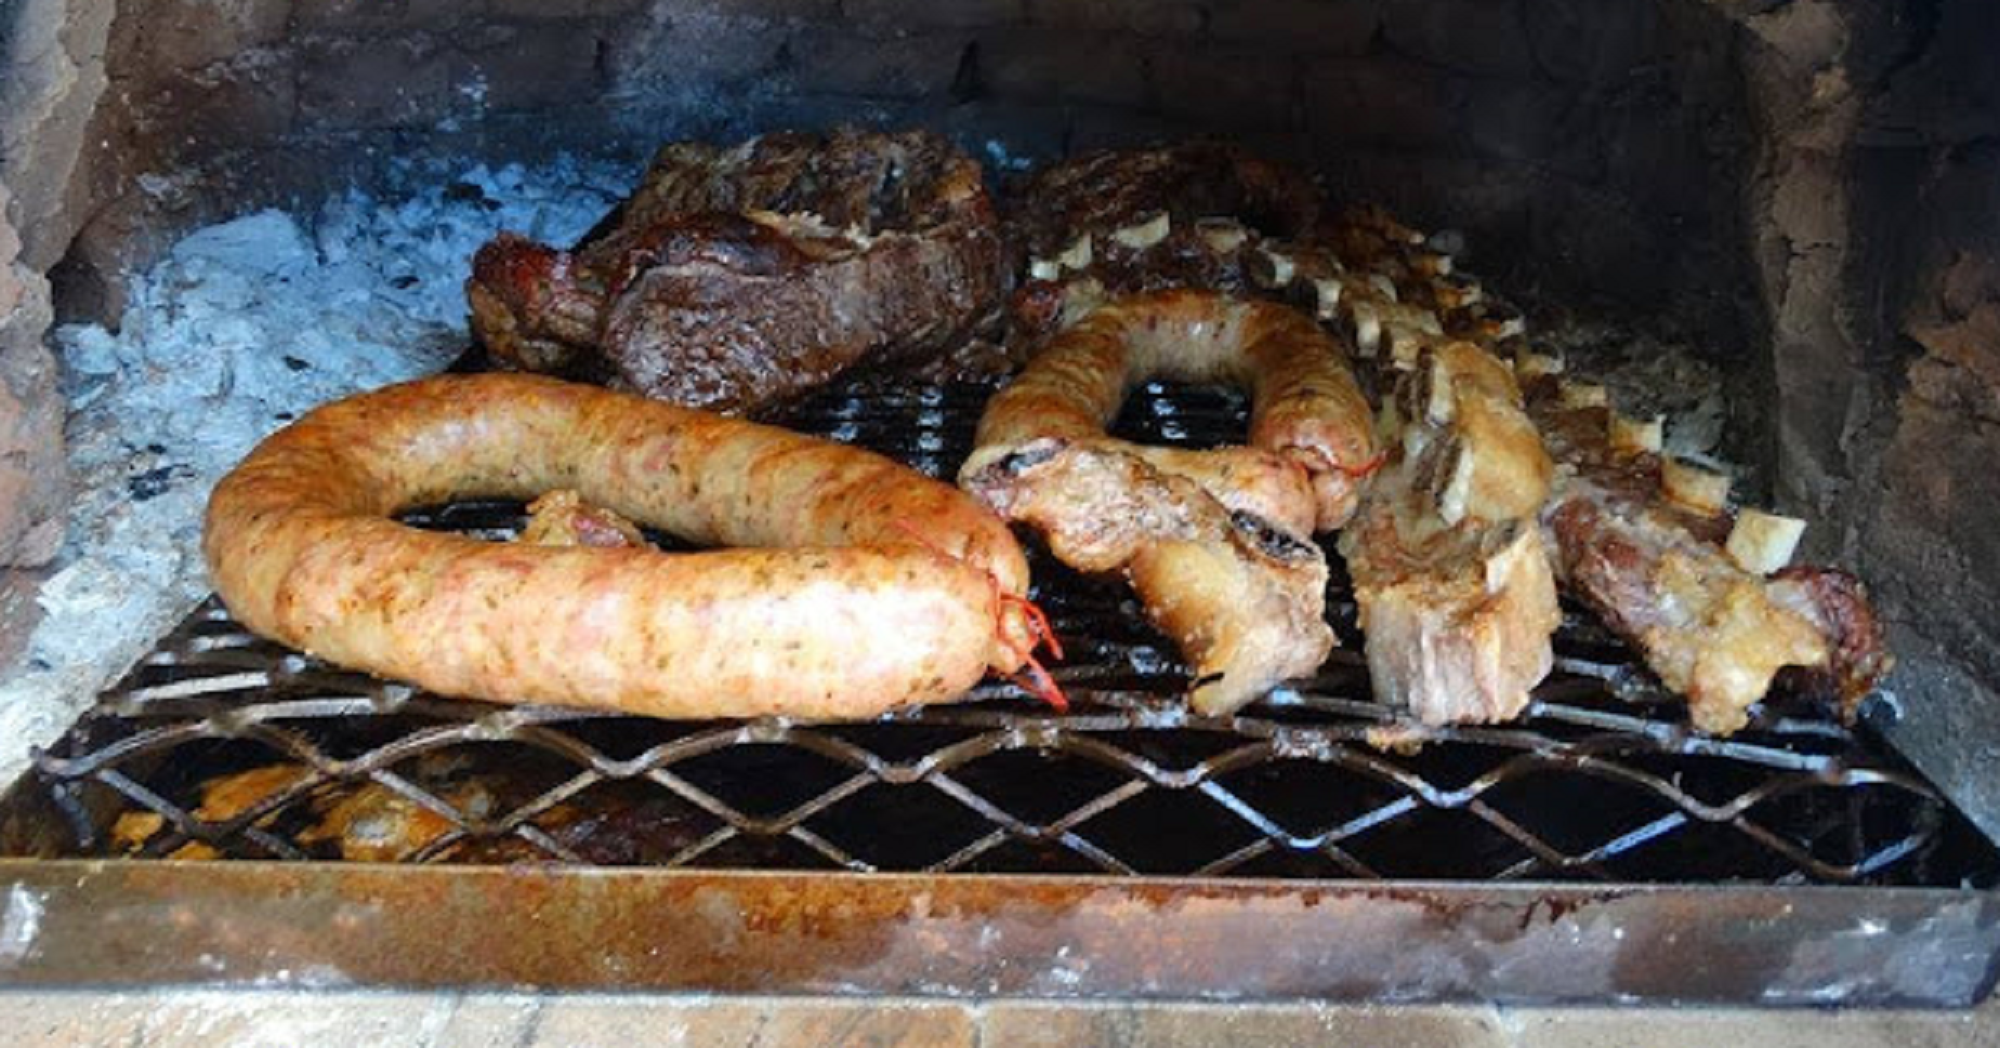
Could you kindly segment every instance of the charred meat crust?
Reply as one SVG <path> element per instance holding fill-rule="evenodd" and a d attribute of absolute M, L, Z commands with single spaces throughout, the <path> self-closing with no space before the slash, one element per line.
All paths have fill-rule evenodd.
<path fill-rule="evenodd" d="M 1231 524 L 1264 554 L 1278 560 L 1296 561 L 1309 559 L 1320 555 L 1317 547 L 1259 515 L 1245 510 L 1232 510 L 1230 516 Z"/>
<path fill-rule="evenodd" d="M 1313 226 L 1321 212 L 1321 194 L 1303 173 L 1223 142 L 1198 141 L 1156 149 L 1094 152 L 1043 169 L 1008 194 L 1005 219 L 1012 270 L 1021 282 L 1008 306 L 1017 337 L 1030 341 L 1047 335 L 1107 297 L 1184 287 L 1243 294 L 1251 289 L 1250 271 L 1258 238 L 1299 236 Z M 1036 263 L 1066 256 L 1055 272 L 1037 272 Z M 1136 239 L 1123 234 L 1142 228 L 1149 234 Z"/>
<path fill-rule="evenodd" d="M 1792 566 L 1772 575 L 1772 585 L 1780 600 L 1815 623 L 1830 640 L 1831 654 L 1826 666 L 1805 669 L 1802 684 L 1808 690 L 1839 703 L 1848 715 L 1893 668 L 1881 623 L 1867 597 L 1864 585 L 1856 576 L 1838 569 L 1809 566 Z"/>

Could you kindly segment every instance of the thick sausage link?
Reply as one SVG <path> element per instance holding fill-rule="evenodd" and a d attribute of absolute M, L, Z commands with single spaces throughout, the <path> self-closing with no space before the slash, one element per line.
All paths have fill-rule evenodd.
<path fill-rule="evenodd" d="M 334 662 L 450 694 L 508 702 L 551 702 L 667 717 L 785 715 L 850 719 L 960 695 L 989 671 L 1018 671 L 1036 635 L 1021 606 L 1028 579 L 1024 555 L 1004 524 L 963 494 L 878 455 L 778 429 L 530 375 L 479 375 L 412 381 L 322 407 L 268 439 L 216 487 L 209 506 L 203 547 L 218 593 L 250 629 Z M 469 497 L 530 498 L 552 488 L 574 489 L 587 501 L 699 544 L 744 547 L 688 554 L 499 544 L 409 528 L 389 518 L 403 509 Z"/>

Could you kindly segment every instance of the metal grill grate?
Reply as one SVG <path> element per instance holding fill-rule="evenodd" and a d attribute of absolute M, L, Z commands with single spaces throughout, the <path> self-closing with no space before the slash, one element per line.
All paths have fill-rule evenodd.
<path fill-rule="evenodd" d="M 1347 643 L 1319 673 L 1229 719 L 1190 718 L 1176 698 L 1186 678 L 1126 590 L 1037 557 L 1037 592 L 1071 655 L 1057 674 L 1075 705 L 1065 718 L 1034 706 L 1011 685 L 985 685 L 969 704 L 907 712 L 867 724 L 814 726 L 775 721 L 674 724 L 564 710 L 449 701 L 325 665 L 248 635 L 215 603 L 202 607 L 75 726 L 0 803 L 0 846 L 15 855 L 492 862 L 945 872 L 1090 872 L 1267 877 L 1989 885 L 2000 865 L 1990 844 L 1865 730 L 1850 730 L 1814 709 L 1771 703 L 1751 729 L 1726 742 L 1698 736 L 1627 651 L 1594 622 L 1572 613 L 1557 639 L 1558 667 L 1521 722 L 1503 727 L 1420 729 L 1371 704 L 1344 579 L 1334 579 L 1329 610 Z M 878 382 L 848 387 L 797 407 L 787 425 L 887 452 L 937 476 L 964 458 L 987 388 Z M 1117 429 L 1160 443 L 1211 444 L 1241 433 L 1244 403 L 1225 392 L 1152 386 L 1133 398 Z M 519 506 L 479 502 L 410 516 L 411 523 L 504 538 L 520 525 Z"/>

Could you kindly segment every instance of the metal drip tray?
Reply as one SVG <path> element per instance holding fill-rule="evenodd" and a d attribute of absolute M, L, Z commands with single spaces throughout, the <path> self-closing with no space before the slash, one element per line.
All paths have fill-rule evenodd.
<path fill-rule="evenodd" d="M 1557 638 L 1558 668 L 1518 724 L 1425 730 L 1371 703 L 1350 600 L 1336 567 L 1329 612 L 1346 643 L 1321 670 L 1228 719 L 1192 718 L 1178 700 L 1185 674 L 1120 584 L 1081 577 L 1038 555 L 1036 592 L 1071 656 L 1057 673 L 1074 706 L 1060 717 L 1005 684 L 986 685 L 968 701 L 846 726 L 777 721 L 685 723 L 445 700 L 308 659 L 246 633 L 214 602 L 197 611 L 50 749 L 0 803 L 1 868 L 44 926 L 33 950 L 0 953 L 0 971 L 25 982 L 274 979 L 413 984 L 522 984 L 789 991 L 1728 1001 L 1966 1004 L 1986 992 L 2000 944 L 1996 849 L 1871 732 L 1777 697 L 1734 739 L 1703 738 L 1623 646 L 1584 615 L 1570 614 Z M 872 447 L 939 475 L 964 458 L 986 388 L 874 382 L 816 398 L 783 419 L 793 427 Z M 1212 444 L 1241 433 L 1241 399 L 1203 390 L 1153 386 L 1133 398 L 1118 428 L 1155 443 Z M 410 523 L 504 538 L 520 525 L 520 506 L 479 502 L 412 514 Z"/>

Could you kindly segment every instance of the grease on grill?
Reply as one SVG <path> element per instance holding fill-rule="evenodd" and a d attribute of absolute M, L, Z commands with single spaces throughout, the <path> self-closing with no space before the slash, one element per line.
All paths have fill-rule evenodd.
<path fill-rule="evenodd" d="M 587 864 L 873 870 L 1151 873 L 1195 876 L 1452 878 L 1990 886 L 2000 866 L 1990 843 L 1864 729 L 1849 730 L 1814 704 L 1773 704 L 1748 731 L 1726 741 L 1691 734 L 1683 712 L 1597 623 L 1572 611 L 1556 639 L 1559 668 L 1518 725 L 1434 728 L 1397 721 L 1372 702 L 1360 653 L 1339 649 L 1317 675 L 1221 721 L 1191 718 L 1179 700 L 1187 677 L 1119 583 L 1083 577 L 1033 549 L 1036 592 L 1072 656 L 1057 674 L 1075 704 L 1071 717 L 1050 716 L 1001 683 L 984 686 L 968 705 L 924 708 L 866 724 L 682 723 L 443 700 L 306 659 L 247 634 L 213 603 L 194 614 L 37 762 L 37 771 L 0 801 L 0 851 L 18 855 Z M 799 406 L 782 422 L 884 451 L 947 477 L 965 457 L 989 386 L 917 386 L 869 378 Z M 1134 396 L 1112 431 L 1129 439 L 1202 446 L 1241 439 L 1246 404 L 1238 395 L 1152 385 Z M 411 523 L 504 540 L 521 528 L 521 506 L 472 502 L 412 516 Z M 1355 637 L 1353 605 L 1335 557 L 1328 611 L 1343 636 Z"/>

